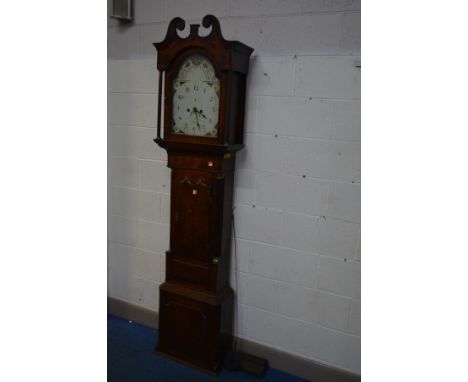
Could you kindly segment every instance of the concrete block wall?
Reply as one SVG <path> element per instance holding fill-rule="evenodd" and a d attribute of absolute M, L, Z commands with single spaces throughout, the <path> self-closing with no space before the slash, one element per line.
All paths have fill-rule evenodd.
<path fill-rule="evenodd" d="M 248 83 L 245 148 L 238 156 L 235 186 L 235 218 L 238 273 L 232 272 L 233 287 L 237 284 L 239 302 L 238 329 L 241 337 L 329 365 L 360 373 L 360 68 L 360 2 L 351 0 L 134 0 L 135 15 L 133 24 L 125 26 L 108 20 L 109 254 L 109 295 L 154 310 L 158 309 L 158 286 L 165 278 L 165 251 L 168 247 L 169 228 L 170 173 L 166 165 L 166 154 L 151 141 L 155 137 L 157 88 L 156 53 L 151 43 L 163 40 L 169 20 L 178 15 L 190 22 L 200 22 L 205 13 L 219 16 L 225 39 L 237 39 L 255 48 Z"/>

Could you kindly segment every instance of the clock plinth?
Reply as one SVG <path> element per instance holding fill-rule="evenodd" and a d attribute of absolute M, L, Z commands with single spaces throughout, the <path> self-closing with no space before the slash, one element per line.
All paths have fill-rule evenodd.
<path fill-rule="evenodd" d="M 166 282 L 160 286 L 159 339 L 155 351 L 183 363 L 211 373 L 217 373 L 221 367 L 224 354 L 231 348 L 233 340 L 233 321 L 234 293 L 229 283 L 232 219 L 232 208 L 235 160 L 235 155 L 243 146 L 245 96 L 249 57 L 253 50 L 238 41 L 227 41 L 222 37 L 218 20 L 213 16 L 204 16 L 203 27 L 212 27 L 211 34 L 202 37 L 198 35 L 198 25 L 191 25 L 190 34 L 187 38 L 178 37 L 177 30 L 184 30 L 185 22 L 178 18 L 171 21 L 165 41 L 155 44 L 158 52 L 158 67 L 160 74 L 159 108 L 164 98 L 164 133 L 161 137 L 161 121 L 159 112 L 156 143 L 167 150 L 171 179 L 170 246 L 166 258 Z M 164 93 L 162 87 L 164 73 Z"/>
<path fill-rule="evenodd" d="M 232 289 L 228 287 L 218 293 L 205 293 L 167 281 L 160 287 L 160 304 L 162 312 L 159 323 L 160 327 L 159 341 L 156 347 L 156 352 L 186 364 L 210 373 L 216 373 L 220 370 L 225 352 L 232 347 L 232 335 L 233 303 L 234 295 Z"/>

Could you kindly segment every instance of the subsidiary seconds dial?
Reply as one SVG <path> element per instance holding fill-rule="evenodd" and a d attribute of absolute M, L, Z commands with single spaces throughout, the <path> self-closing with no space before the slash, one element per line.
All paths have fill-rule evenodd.
<path fill-rule="evenodd" d="M 173 119 L 172 128 L 172 132 L 176 134 L 182 134 L 195 136 L 216 137 L 218 129 L 219 103 L 219 80 L 216 78 L 214 69 L 209 60 L 200 55 L 193 55 L 186 59 L 182 64 L 178 74 L 173 83 L 173 92 L 172 113 Z"/>

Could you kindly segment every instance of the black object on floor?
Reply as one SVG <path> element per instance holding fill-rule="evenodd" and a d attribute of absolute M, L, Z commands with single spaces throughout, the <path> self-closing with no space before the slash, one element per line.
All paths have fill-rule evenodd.
<path fill-rule="evenodd" d="M 263 378 L 267 372 L 268 366 L 268 360 L 261 358 L 245 353 L 233 350 L 226 353 L 224 361 L 224 365 L 228 370 L 233 371 L 241 371 L 252 375 L 257 378 Z"/>

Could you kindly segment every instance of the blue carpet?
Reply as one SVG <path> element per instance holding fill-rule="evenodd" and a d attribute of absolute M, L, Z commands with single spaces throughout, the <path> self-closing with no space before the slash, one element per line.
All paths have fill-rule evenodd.
<path fill-rule="evenodd" d="M 233 372 L 223 369 L 218 377 L 215 377 L 177 363 L 173 361 L 155 354 L 153 350 L 158 336 L 157 330 L 109 315 L 108 320 L 108 381 L 113 382 L 233 382 L 241 381 L 248 382 L 260 381 L 269 382 L 307 382 L 305 380 L 280 371 L 270 368 L 265 377 L 261 380 L 247 374 L 239 372 Z"/>

